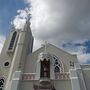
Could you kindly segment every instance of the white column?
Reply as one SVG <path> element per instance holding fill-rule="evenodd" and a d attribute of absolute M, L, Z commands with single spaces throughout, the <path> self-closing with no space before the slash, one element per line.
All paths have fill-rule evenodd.
<path fill-rule="evenodd" d="M 18 90 L 19 80 L 20 82 L 21 76 L 21 71 L 15 71 L 12 78 L 11 83 L 11 84 L 8 90 Z"/>
<path fill-rule="evenodd" d="M 79 80 L 81 88 L 81 90 L 86 90 L 86 87 L 84 79 L 82 70 L 79 63 L 75 63 L 75 69 L 76 69 Z"/>
<path fill-rule="evenodd" d="M 40 62 L 41 61 L 37 60 L 36 69 L 36 79 L 39 80 L 40 78 L 40 71 L 41 67 Z"/>
<path fill-rule="evenodd" d="M 70 69 L 70 76 L 72 88 L 72 90 L 81 90 L 80 87 L 79 81 L 76 70 L 74 69 Z"/>
<path fill-rule="evenodd" d="M 54 62 L 53 58 L 51 58 L 52 60 L 50 62 L 50 79 L 55 80 L 55 76 L 54 69 Z"/>

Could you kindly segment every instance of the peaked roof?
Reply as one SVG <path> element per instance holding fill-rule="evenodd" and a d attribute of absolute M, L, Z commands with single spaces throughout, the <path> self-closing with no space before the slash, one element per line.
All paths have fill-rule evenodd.
<path fill-rule="evenodd" d="M 48 43 L 47 46 L 48 47 L 51 47 L 56 49 L 60 51 L 69 55 L 73 55 L 74 56 L 75 55 L 76 57 L 76 54 L 71 54 L 68 52 L 52 44 Z M 44 52 L 45 48 L 44 50 L 45 47 L 43 46 L 39 48 L 32 53 L 35 53 L 39 51 L 42 51 L 42 48 Z M 49 48 L 47 48 L 47 49 L 48 49 Z"/>

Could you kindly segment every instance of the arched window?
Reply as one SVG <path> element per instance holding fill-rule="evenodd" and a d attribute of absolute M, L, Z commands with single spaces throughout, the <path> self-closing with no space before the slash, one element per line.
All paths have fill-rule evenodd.
<path fill-rule="evenodd" d="M 4 79 L 2 78 L 0 78 L 0 90 L 3 90 L 4 83 Z"/>
<path fill-rule="evenodd" d="M 11 50 L 13 49 L 14 44 L 16 37 L 17 33 L 16 30 L 13 34 L 10 44 L 8 49 Z"/>
<path fill-rule="evenodd" d="M 57 65 L 55 68 L 55 72 L 58 72 L 56 73 L 60 72 L 60 69 Z"/>
<path fill-rule="evenodd" d="M 55 73 L 59 73 L 64 72 L 63 63 L 55 56 L 53 56 L 54 62 L 54 71 Z"/>

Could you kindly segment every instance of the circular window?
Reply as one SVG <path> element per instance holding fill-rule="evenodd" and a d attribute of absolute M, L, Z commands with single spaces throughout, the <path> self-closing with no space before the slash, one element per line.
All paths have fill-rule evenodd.
<path fill-rule="evenodd" d="M 10 63 L 8 61 L 3 64 L 5 65 L 3 66 L 8 67 Z"/>

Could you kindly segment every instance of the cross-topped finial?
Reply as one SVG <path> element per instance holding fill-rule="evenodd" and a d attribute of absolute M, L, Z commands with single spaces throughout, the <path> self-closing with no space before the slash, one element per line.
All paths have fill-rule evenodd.
<path fill-rule="evenodd" d="M 46 55 L 47 51 L 47 43 L 48 45 L 47 41 L 44 41 L 44 44 L 42 44 L 42 47 L 44 47 L 44 52 Z"/>
<path fill-rule="evenodd" d="M 15 30 L 15 27 L 13 22 L 11 20 L 11 29 L 14 30 Z"/>
<path fill-rule="evenodd" d="M 43 52 L 47 53 L 47 41 L 45 41 L 45 51 Z"/>
<path fill-rule="evenodd" d="M 25 10 L 27 15 L 26 19 L 27 19 L 28 22 L 31 18 L 30 9 L 29 8 L 25 8 L 27 9 Z"/>

